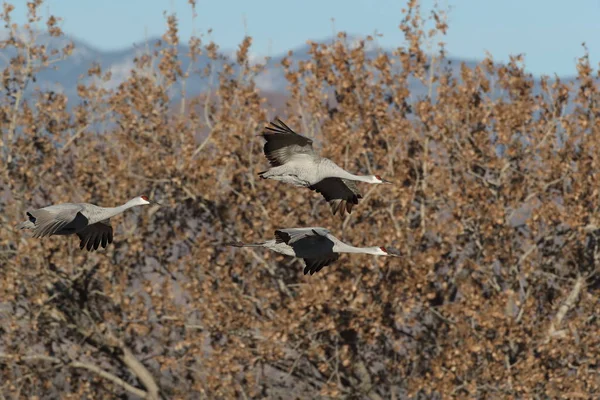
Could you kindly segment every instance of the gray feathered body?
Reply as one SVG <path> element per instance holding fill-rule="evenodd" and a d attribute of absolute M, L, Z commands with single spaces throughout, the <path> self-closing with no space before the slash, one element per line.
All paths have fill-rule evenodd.
<path fill-rule="evenodd" d="M 354 180 L 365 180 L 365 177 L 360 176 L 349 173 L 329 159 L 321 157 L 315 152 L 312 146 L 312 140 L 296 133 L 281 121 L 277 120 L 267 127 L 262 135 L 266 140 L 264 147 L 264 153 L 272 167 L 258 174 L 263 178 L 275 180 L 302 187 L 306 187 L 321 194 L 330 205 L 334 215 L 339 211 L 342 218 L 345 211 L 351 213 L 352 208 L 362 197 L 356 185 Z"/>
<path fill-rule="evenodd" d="M 95 250 L 101 245 L 105 248 L 113 239 L 113 230 L 110 224 L 110 218 L 121 213 L 127 209 L 137 205 L 141 205 L 139 198 L 134 198 L 123 205 L 116 207 L 101 207 L 87 203 L 64 203 L 45 207 L 27 212 L 28 219 L 16 226 L 21 229 L 28 229 L 33 231 L 33 237 L 37 238 L 56 235 L 68 235 L 77 234 L 80 239 L 80 249 L 86 247 L 88 251 Z"/>
<path fill-rule="evenodd" d="M 306 154 L 299 154 L 294 157 L 288 162 L 280 166 L 273 167 L 261 175 L 262 177 L 287 183 L 302 187 L 311 187 L 327 178 L 335 177 L 337 175 L 341 174 L 344 170 L 338 166 L 331 160 L 314 155 Z"/>
<path fill-rule="evenodd" d="M 65 221 L 66 223 L 59 228 L 53 231 L 50 235 L 65 235 L 74 234 L 84 229 L 88 226 L 106 220 L 111 217 L 115 213 L 110 213 L 111 209 L 100 207 L 87 203 L 64 203 L 56 205 L 52 205 L 28 212 L 29 220 L 21 223 L 18 227 L 22 229 L 35 229 L 38 218 L 40 223 L 52 219 L 58 222 Z"/>
<path fill-rule="evenodd" d="M 331 234 L 328 229 L 320 227 L 308 227 L 306 228 L 295 228 L 279 229 L 275 231 L 275 239 L 255 244 L 247 244 L 238 242 L 229 244 L 238 247 L 264 247 L 276 252 L 289 256 L 297 257 L 302 259 L 305 265 L 304 274 L 310 273 L 311 275 L 319 271 L 325 266 L 329 265 L 338 259 L 340 253 L 360 253 L 378 255 L 382 255 L 387 254 L 378 247 L 355 247 L 347 244 L 341 241 Z"/>

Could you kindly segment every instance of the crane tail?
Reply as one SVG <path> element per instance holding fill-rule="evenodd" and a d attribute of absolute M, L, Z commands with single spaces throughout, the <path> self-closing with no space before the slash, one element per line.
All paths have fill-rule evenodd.
<path fill-rule="evenodd" d="M 24 221 L 15 226 L 15 228 L 20 230 L 27 229 L 33 229 L 35 228 L 35 224 L 30 221 Z"/>
<path fill-rule="evenodd" d="M 28 220 L 22 222 L 16 225 L 15 228 L 20 230 L 27 229 L 34 229 L 35 227 L 36 218 L 29 212 L 26 212 L 27 216 L 28 216 Z"/>

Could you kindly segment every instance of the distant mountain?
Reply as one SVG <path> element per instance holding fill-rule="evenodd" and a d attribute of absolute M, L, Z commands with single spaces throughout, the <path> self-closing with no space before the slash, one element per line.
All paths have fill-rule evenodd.
<path fill-rule="evenodd" d="M 35 84 L 28 88 L 29 96 L 36 88 L 66 93 L 70 99 L 76 99 L 78 83 L 88 81 L 87 70 L 95 63 L 99 63 L 104 72 L 111 71 L 112 76 L 109 82 L 103 83 L 108 88 L 115 88 L 129 76 L 134 66 L 134 60 L 136 56 L 161 48 L 154 46 L 160 39 L 151 39 L 146 42 L 125 49 L 113 51 L 101 51 L 75 38 L 63 37 L 57 38 L 41 33 L 38 39 L 39 43 L 44 43 L 49 49 L 61 48 L 71 40 L 75 45 L 75 49 L 71 57 L 64 61 L 56 63 L 52 69 L 47 69 L 38 74 Z M 285 93 L 287 83 L 285 79 L 283 69 L 279 64 L 283 55 L 273 57 L 267 61 L 265 70 L 257 78 L 256 82 L 261 90 L 271 93 Z M 186 82 L 186 96 L 193 97 L 205 92 L 211 81 L 197 73 L 192 75 Z M 217 78 L 218 72 L 222 67 L 224 61 L 212 61 L 206 55 L 202 55 L 194 62 L 191 71 L 202 71 L 208 64 L 212 66 L 212 78 Z M 306 60 L 310 58 L 308 51 L 310 46 L 304 45 L 293 49 L 292 61 Z M 446 61 L 449 67 L 457 72 L 462 62 L 471 67 L 475 67 L 477 61 L 450 58 Z M 188 69 L 192 61 L 187 55 L 189 48 L 185 45 L 179 45 L 180 60 L 184 71 Z M 418 82 L 410 82 L 411 95 L 417 97 L 426 93 L 426 88 Z M 3 69 L 8 59 L 16 53 L 11 49 L 1 49 L 0 65 Z M 235 51 L 222 51 L 223 60 L 235 59 Z M 372 47 L 367 53 L 372 56 L 377 55 L 378 49 Z M 179 90 L 172 92 L 172 100 L 177 100 L 180 96 Z M 253 56 L 254 62 L 264 62 L 265 57 Z M 347 39 L 350 41 L 359 39 L 355 37 Z M 213 79 L 213 85 L 217 82 Z"/>

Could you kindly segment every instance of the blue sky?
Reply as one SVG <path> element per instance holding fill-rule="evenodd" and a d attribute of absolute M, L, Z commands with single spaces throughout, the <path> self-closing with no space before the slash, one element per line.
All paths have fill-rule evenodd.
<path fill-rule="evenodd" d="M 66 32 L 102 50 L 125 48 L 145 38 L 162 35 L 166 26 L 162 11 L 175 12 L 179 16 L 182 40 L 195 31 L 203 34 L 212 27 L 212 39 L 224 49 L 234 49 L 246 33 L 254 38 L 253 52 L 264 55 L 277 55 L 305 43 L 307 39 L 317 40 L 326 38 L 338 31 L 365 35 L 377 32 L 384 35 L 379 41 L 380 45 L 394 47 L 403 44 L 403 37 L 398 27 L 406 0 L 197 0 L 197 17 L 194 23 L 188 0 L 46 0 L 43 10 L 64 18 L 63 28 Z M 600 59 L 600 0 L 579 0 L 571 2 L 554 0 L 439 0 L 442 7 L 450 7 L 448 35 L 443 39 L 447 44 L 447 50 L 453 56 L 480 60 L 488 50 L 497 61 L 505 61 L 510 54 L 525 53 L 527 69 L 536 75 L 545 74 L 574 75 L 576 58 L 583 54 L 581 43 L 586 41 L 594 66 Z M 23 22 L 25 11 L 25 0 L 12 0 L 16 7 L 17 22 Z M 434 0 L 422 0 L 422 8 L 427 11 L 434 4 Z"/>

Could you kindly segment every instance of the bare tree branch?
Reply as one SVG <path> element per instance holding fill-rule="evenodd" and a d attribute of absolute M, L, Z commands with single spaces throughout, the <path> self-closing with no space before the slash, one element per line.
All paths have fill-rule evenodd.
<path fill-rule="evenodd" d="M 557 330 L 568 311 L 574 306 L 584 285 L 585 281 L 584 277 L 580 275 L 576 280 L 573 288 L 564 303 L 560 306 L 558 311 L 554 319 L 549 328 L 545 342 L 547 343 L 554 336 L 558 333 Z"/>
<path fill-rule="evenodd" d="M 145 367 L 133 354 L 127 347 L 121 346 L 123 353 L 121 359 L 126 366 L 135 374 L 144 385 L 148 391 L 147 398 L 153 400 L 157 400 L 161 397 L 159 397 L 160 390 L 153 377 L 150 373 Z"/>
<path fill-rule="evenodd" d="M 58 358 L 42 355 L 21 356 L 8 354 L 4 353 L 0 353 L 0 359 L 11 359 L 17 361 L 21 360 L 28 362 L 48 362 L 56 364 L 64 364 L 65 367 L 84 369 L 94 373 L 120 386 L 129 392 L 141 398 L 153 399 L 152 392 L 146 392 L 129 384 L 120 378 L 108 372 L 93 364 L 85 362 L 77 361 L 66 363 Z M 144 384 L 146 383 L 140 378 Z"/>

